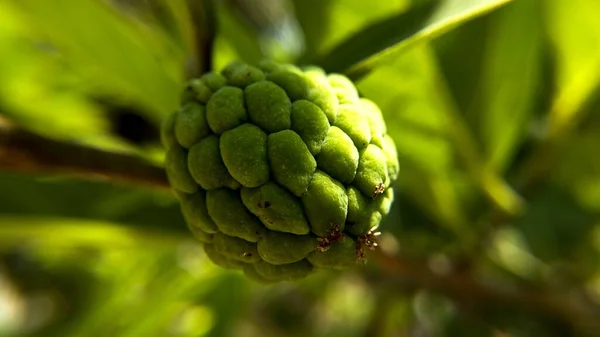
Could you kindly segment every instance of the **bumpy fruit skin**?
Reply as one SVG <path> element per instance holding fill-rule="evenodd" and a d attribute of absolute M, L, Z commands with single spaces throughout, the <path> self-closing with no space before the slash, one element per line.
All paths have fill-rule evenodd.
<path fill-rule="evenodd" d="M 214 263 L 224 268 L 241 270 L 251 279 L 266 283 L 301 279 L 318 270 L 348 268 L 364 258 L 364 251 L 375 246 L 374 231 L 389 212 L 394 195 L 391 185 L 397 179 L 399 168 L 394 142 L 386 133 L 386 126 L 380 110 L 373 102 L 359 96 L 353 83 L 343 75 L 326 73 L 317 67 L 302 68 L 264 61 L 255 66 L 237 62 L 230 64 L 219 73 L 212 72 L 189 82 L 183 94 L 180 109 L 166 119 L 162 129 L 162 141 L 167 150 L 165 164 L 167 175 L 180 202 L 183 215 L 193 235 L 204 244 L 206 254 Z"/>

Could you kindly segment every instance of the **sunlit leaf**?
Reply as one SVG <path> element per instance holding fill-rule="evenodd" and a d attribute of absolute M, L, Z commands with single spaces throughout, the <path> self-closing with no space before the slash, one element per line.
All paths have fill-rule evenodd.
<path fill-rule="evenodd" d="M 169 246 L 189 237 L 183 232 L 179 233 L 175 231 L 170 235 L 165 235 L 164 231 L 157 228 L 148 227 L 144 230 L 127 225 L 123 223 L 119 224 L 112 222 L 86 219 L 70 218 L 45 214 L 41 215 L 21 214 L 1 214 L 0 219 L 0 250 L 11 248 L 17 243 L 22 244 L 49 245 L 56 248 L 81 247 L 91 247 L 105 249 L 132 249 L 144 244 L 163 246 Z M 18 222 L 21 226 L 13 226 Z"/>
<path fill-rule="evenodd" d="M 523 1 L 509 4 L 488 16 L 476 19 L 435 41 L 443 72 L 462 114 L 482 148 L 487 165 L 502 174 L 507 163 L 513 156 L 521 140 L 529 129 L 530 116 L 539 105 L 533 105 L 539 99 L 542 89 L 540 81 L 542 46 L 540 4 L 533 1 Z"/>
<path fill-rule="evenodd" d="M 359 31 L 368 25 L 403 11 L 410 5 L 410 1 L 406 0 L 389 1 L 385 0 L 359 1 L 335 0 L 294 0 L 295 13 L 303 28 L 306 41 L 306 49 L 304 59 L 308 59 L 325 52 L 353 34 Z"/>
<path fill-rule="evenodd" d="M 392 65 L 382 67 L 373 72 L 359 83 L 359 88 L 364 95 L 378 104 L 384 114 L 390 135 L 395 140 L 401 165 L 400 184 L 410 190 L 416 201 L 448 226 L 461 227 L 464 220 L 456 195 L 451 176 L 456 167 L 455 154 L 452 143 L 452 135 L 447 128 L 450 123 L 446 103 L 439 92 L 436 80 L 438 75 L 428 48 L 423 47 L 412 50 L 401 57 Z"/>
<path fill-rule="evenodd" d="M 78 80 L 68 68 L 52 53 L 41 53 L 42 47 L 32 44 L 33 37 L 32 28 L 23 20 L 23 16 L 9 3 L 0 1 L 0 114 L 6 115 L 27 128 L 46 135 L 62 137 L 72 135 L 80 139 L 82 134 L 90 138 L 95 138 L 106 134 L 107 127 L 100 110 L 88 101 L 81 91 L 77 90 Z"/>
<path fill-rule="evenodd" d="M 519 141 L 529 129 L 528 124 L 534 108 L 533 104 L 537 96 L 539 82 L 541 47 L 542 40 L 541 35 L 540 4 L 534 1 L 517 1 L 499 10 L 493 18 L 487 39 L 486 54 L 480 85 L 481 93 L 481 108 L 471 115 L 478 115 L 480 121 L 478 130 L 482 140 L 487 159 L 491 167 L 500 172 L 504 170 L 508 161 L 513 156 Z"/>
<path fill-rule="evenodd" d="M 552 172 L 561 162 L 565 147 L 571 137 L 576 137 L 577 127 L 586 127 L 581 125 L 587 118 L 593 118 L 597 109 L 593 109 L 600 81 L 600 24 L 592 13 L 600 10 L 600 2 L 576 1 L 567 4 L 560 1 L 547 1 L 545 5 L 544 15 L 546 32 L 552 48 L 551 53 L 553 64 L 552 90 L 555 94 L 547 99 L 551 102 L 544 115 L 544 119 L 537 126 L 535 136 L 542 141 L 536 150 L 520 168 L 519 184 L 529 187 L 534 185 Z"/>
<path fill-rule="evenodd" d="M 369 26 L 347 39 L 317 61 L 328 71 L 343 72 L 352 77 L 356 78 L 362 76 L 381 64 L 393 60 L 407 48 L 432 39 L 461 24 L 471 19 L 495 9 L 507 3 L 512 0 L 438 0 L 424 2 L 424 4 L 413 7 L 408 11 Z"/>
<path fill-rule="evenodd" d="M 173 60 L 169 60 L 160 49 L 160 39 L 119 15 L 111 8 L 101 2 L 90 0 L 61 0 L 52 2 L 33 0 L 26 0 L 17 2 L 32 28 L 42 36 L 47 38 L 66 58 L 78 72 L 88 76 L 91 88 L 109 93 L 117 97 L 126 97 L 133 100 L 152 112 L 151 116 L 160 121 L 165 114 L 176 108 L 181 84 L 183 67 L 175 70 Z"/>
<path fill-rule="evenodd" d="M 550 118 L 550 133 L 552 137 L 561 134 L 572 126 L 574 121 L 578 120 L 582 105 L 586 102 L 600 81 L 600 24 L 595 13 L 600 12 L 600 2 L 581 0 L 566 2 L 558 0 L 551 0 L 546 3 L 546 27 L 556 53 L 557 73 L 556 85 L 558 93 L 553 105 Z"/>
<path fill-rule="evenodd" d="M 436 54 L 441 72 L 448 85 L 448 89 L 456 103 L 457 108 L 464 117 L 466 122 L 472 130 L 477 130 L 478 122 L 482 114 L 477 109 L 482 99 L 479 88 L 483 64 L 486 54 L 486 45 L 492 42 L 487 39 L 489 32 L 490 21 L 498 12 L 476 18 L 432 41 L 431 45 Z"/>

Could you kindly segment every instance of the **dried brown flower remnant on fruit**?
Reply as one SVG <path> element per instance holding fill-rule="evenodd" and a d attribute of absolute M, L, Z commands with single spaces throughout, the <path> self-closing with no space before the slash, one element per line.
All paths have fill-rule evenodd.
<path fill-rule="evenodd" d="M 344 239 L 344 235 L 341 230 L 340 225 L 334 223 L 326 236 L 322 237 L 318 237 L 317 240 L 319 244 L 317 249 L 323 252 L 327 250 L 334 243 L 338 241 L 340 241 Z"/>

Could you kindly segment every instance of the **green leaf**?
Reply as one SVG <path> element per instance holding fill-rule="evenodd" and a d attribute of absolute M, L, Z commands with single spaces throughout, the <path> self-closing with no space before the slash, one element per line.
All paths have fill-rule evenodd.
<path fill-rule="evenodd" d="M 555 167 L 552 173 L 552 180 L 573 194 L 584 208 L 600 212 L 600 157 L 592 154 L 597 152 L 597 148 L 600 143 L 600 134 L 598 131 L 600 127 L 600 120 L 596 114 L 595 120 L 591 118 L 587 120 L 586 126 L 573 135 L 563 144 L 564 148 L 560 153 L 562 154 L 560 160 Z M 600 101 L 590 107 L 589 110 L 597 112 L 600 107 Z"/>
<path fill-rule="evenodd" d="M 479 188 L 493 204 L 510 214 L 516 214 L 522 209 L 522 201 L 502 179 L 486 168 L 471 132 L 449 96 L 430 49 L 425 44 L 410 51 L 391 64 L 383 66 L 377 69 L 359 83 L 359 88 L 364 95 L 379 104 L 384 114 L 389 132 L 395 140 L 401 165 L 401 179 L 407 183 L 417 200 L 440 219 L 442 224 L 460 232 L 465 232 L 465 239 L 469 241 L 466 228 L 464 211 L 460 203 L 475 197 L 473 186 Z M 414 177 L 426 177 L 425 181 Z"/>
<path fill-rule="evenodd" d="M 454 182 L 459 181 L 454 175 L 456 171 L 455 152 L 451 133 L 448 127 L 451 123 L 446 102 L 438 87 L 438 73 L 431 53 L 427 46 L 422 46 L 409 51 L 400 57 L 392 64 L 381 67 L 370 74 L 359 83 L 358 88 L 365 96 L 377 103 L 383 112 L 390 136 L 395 140 L 401 165 L 400 182 L 401 188 L 410 191 L 411 197 L 440 223 L 455 230 L 461 231 L 465 220 L 461 207 L 458 202 Z"/>
<path fill-rule="evenodd" d="M 17 3 L 32 30 L 45 37 L 55 46 L 73 68 L 88 79 L 87 86 L 92 89 L 128 99 L 140 104 L 149 111 L 151 116 L 157 121 L 177 107 L 182 80 L 183 62 L 181 50 L 178 56 L 169 55 L 168 48 L 174 48 L 159 34 L 153 34 L 152 29 L 145 28 L 131 20 L 127 19 L 102 2 L 91 0 L 59 0 L 50 2 L 33 0 L 24 0 Z"/>
<path fill-rule="evenodd" d="M 533 1 L 516 1 L 494 13 L 490 18 L 489 33 L 487 37 L 483 69 L 478 88 L 471 88 L 475 92 L 481 92 L 480 105 L 475 105 L 475 111 L 471 111 L 471 116 L 477 116 L 477 127 L 488 164 L 495 172 L 503 172 L 517 150 L 517 146 L 529 130 L 528 126 L 532 115 L 540 81 L 542 41 L 540 3 Z"/>
<path fill-rule="evenodd" d="M 439 39 L 435 43 L 444 75 L 467 123 L 472 129 L 476 139 L 480 142 L 488 168 L 502 173 L 518 148 L 518 144 L 527 133 L 530 120 L 540 96 L 542 55 L 541 7 L 540 3 L 533 1 L 512 2 L 490 15 L 472 21 Z"/>
<path fill-rule="evenodd" d="M 567 153 L 567 158 L 574 154 L 567 151 L 578 153 L 580 149 L 569 144 L 571 137 L 579 138 L 577 127 L 590 130 L 589 125 L 582 123 L 596 117 L 597 97 L 600 81 L 600 23 L 592 13 L 600 11 L 600 3 L 582 0 L 567 3 L 560 1 L 551 0 L 544 3 L 544 15 L 547 38 L 551 43 L 549 53 L 552 59 L 552 90 L 553 95 L 543 117 L 537 125 L 535 137 L 540 141 L 533 154 L 519 167 L 517 183 L 530 188 L 549 174 L 559 166 L 564 166 L 564 158 L 560 158 Z M 577 164 L 567 171 L 578 172 Z M 581 162 L 583 167 L 589 163 L 589 158 Z M 591 151 L 583 156 L 590 156 L 596 149 L 587 149 Z M 564 184 L 572 183 L 567 180 Z M 587 147 L 590 144 L 581 144 Z"/>
<path fill-rule="evenodd" d="M 485 14 L 511 1 L 512 0 L 437 0 L 435 1 L 427 1 L 420 5 L 413 7 L 408 11 L 374 24 L 355 34 L 333 49 L 326 55 L 318 59 L 317 63 L 330 72 L 342 72 L 355 79 L 361 77 L 381 64 L 397 58 L 405 49 L 432 39 L 475 17 Z"/>
<path fill-rule="evenodd" d="M 467 123 L 473 130 L 477 129 L 481 113 L 472 107 L 479 106 L 481 99 L 479 87 L 484 60 L 487 55 L 485 46 L 488 41 L 490 22 L 495 15 L 493 14 L 479 17 L 447 33 L 432 41 L 431 44 L 435 51 L 440 66 L 440 70 L 446 80 L 450 92 L 456 103 L 457 108 L 464 117 Z"/>
<path fill-rule="evenodd" d="M 217 71 L 221 70 L 232 61 L 240 60 L 249 63 L 258 63 L 264 56 L 261 50 L 258 35 L 252 30 L 245 26 L 223 2 L 220 1 L 215 4 L 216 19 L 218 23 L 217 28 L 218 33 L 216 36 L 214 43 L 213 70 Z"/>
<path fill-rule="evenodd" d="M 554 136 L 564 133 L 573 125 L 573 121 L 579 120 L 582 107 L 593 94 L 600 81 L 600 22 L 595 14 L 600 12 L 600 2 L 583 0 L 577 0 L 566 2 L 559 0 L 550 0 L 545 2 L 546 28 L 556 54 L 556 84 L 557 94 L 550 114 L 550 136 Z"/>
<path fill-rule="evenodd" d="M 134 227 L 151 228 L 162 231 L 187 234 L 188 230 L 183 220 L 177 200 L 163 192 L 151 192 L 146 189 L 122 187 L 103 183 L 62 179 L 58 178 L 48 179 L 37 178 L 29 176 L 3 173 L 0 177 L 0 214 L 14 216 L 26 216 L 36 218 L 58 218 L 85 219 L 120 223 Z"/>
<path fill-rule="evenodd" d="M 495 231 L 491 237 L 486 248 L 488 257 L 498 266 L 502 268 L 503 272 L 509 272 L 521 278 L 533 281 L 539 281 L 543 279 L 545 264 L 531 252 L 524 236 L 520 229 L 508 226 L 506 226 Z"/>
<path fill-rule="evenodd" d="M 555 185 L 546 185 L 531 201 L 526 214 L 515 223 L 515 227 L 521 230 L 533 254 L 546 262 L 569 261 L 573 263 L 579 259 L 571 260 L 576 252 L 584 246 L 593 244 L 590 239 L 599 216 L 584 209 L 571 193 Z"/>
<path fill-rule="evenodd" d="M 0 114 L 5 114 L 24 127 L 46 135 L 65 137 L 74 135 L 78 137 L 84 134 L 88 139 L 106 135 L 105 127 L 100 110 L 88 101 L 77 87 L 78 81 L 74 79 L 73 73 L 55 55 L 43 54 L 31 42 L 33 38 L 30 28 L 13 4 L 6 2 L 0 2 L 0 70 L 0 86 L 1 90 L 0 105 Z"/>
<path fill-rule="evenodd" d="M 434 254 L 444 254 L 450 258 L 456 256 L 464 247 L 463 236 L 450 225 L 439 225 L 446 220 L 437 213 L 437 200 L 434 205 L 434 195 L 428 191 L 420 191 L 416 185 L 420 185 L 421 189 L 428 189 L 427 177 L 405 172 L 411 175 L 412 179 L 419 182 L 411 185 L 407 182 L 402 182 L 400 188 L 396 188 L 394 204 L 389 215 L 384 219 L 382 225 L 378 228 L 383 232 L 393 235 L 402 249 L 404 257 L 417 259 Z M 422 200 L 415 200 L 422 196 L 428 199 Z"/>
<path fill-rule="evenodd" d="M 294 7 L 297 18 L 301 25 L 304 32 L 306 43 L 306 49 L 302 58 L 306 60 L 321 54 L 334 47 L 345 39 L 369 25 L 406 10 L 411 0 L 382 1 L 322 0 L 293 0 Z"/>

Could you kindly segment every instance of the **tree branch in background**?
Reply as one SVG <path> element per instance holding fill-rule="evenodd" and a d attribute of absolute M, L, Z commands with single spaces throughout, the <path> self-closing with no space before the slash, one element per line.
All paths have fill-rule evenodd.
<path fill-rule="evenodd" d="M 572 294 L 557 294 L 553 292 L 519 287 L 506 287 L 495 284 L 483 284 L 468 270 L 455 270 L 444 273 L 436 273 L 431 269 L 426 261 L 408 259 L 378 250 L 371 258 L 378 264 L 381 275 L 378 279 L 390 283 L 393 288 L 402 282 L 436 291 L 467 305 L 473 304 L 500 303 L 542 314 L 562 321 L 571 326 L 587 331 L 600 331 L 599 321 L 600 309 L 596 306 L 588 303 L 583 295 L 576 299 Z M 72 143 L 58 141 L 41 136 L 19 128 L 0 117 L 0 170 L 4 170 L 43 175 L 52 174 L 72 176 L 90 180 L 104 180 L 110 182 L 141 185 L 168 191 L 170 187 L 163 169 L 137 157 L 103 151 Z"/>
<path fill-rule="evenodd" d="M 512 308 L 511 310 L 521 310 L 543 315 L 559 321 L 585 335 L 591 336 L 600 331 L 600 307 L 592 302 L 586 295 L 576 291 L 565 293 L 515 285 L 501 284 L 496 281 L 486 283 L 484 279 L 479 279 L 469 271 L 451 271 L 443 273 L 437 273 L 432 270 L 425 261 L 415 261 L 385 253 L 379 249 L 371 256 L 381 268 L 382 278 L 393 287 L 401 283 L 409 283 L 417 287 L 421 287 L 444 295 L 467 307 L 481 308 L 487 304 L 502 305 Z"/>
<path fill-rule="evenodd" d="M 212 66 L 212 57 L 214 38 L 216 34 L 217 24 L 214 12 L 215 8 L 214 0 L 187 0 L 189 10 L 192 22 L 194 26 L 194 31 L 196 35 L 194 40 L 195 47 L 192 64 L 189 64 L 188 71 L 188 77 L 191 78 L 199 77 L 204 73 L 211 70 Z"/>
<path fill-rule="evenodd" d="M 30 173 L 45 175 L 49 174 L 73 176 L 90 180 L 104 180 L 112 182 L 141 185 L 166 190 L 170 188 L 164 170 L 140 158 L 122 154 L 108 152 L 73 143 L 63 142 L 41 136 L 15 126 L 5 119 L 0 117 L 0 170 Z"/>

